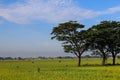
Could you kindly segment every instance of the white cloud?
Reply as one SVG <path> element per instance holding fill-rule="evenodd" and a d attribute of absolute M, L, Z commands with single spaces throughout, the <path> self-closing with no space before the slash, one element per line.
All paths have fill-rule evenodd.
<path fill-rule="evenodd" d="M 0 16 L 6 19 L 7 20 L 17 23 L 22 23 L 20 24 L 28 23 L 35 20 L 41 20 L 49 22 L 58 22 L 72 20 L 82 20 L 84 19 L 96 17 L 96 16 L 106 14 L 114 13 L 120 11 L 120 7 L 119 6 L 114 8 L 111 8 L 105 11 L 94 11 L 86 9 L 80 8 L 82 7 L 76 6 L 76 5 L 73 0 L 27 0 L 23 3 L 18 2 L 7 6 L 8 7 L 0 7 Z"/>
<path fill-rule="evenodd" d="M 116 6 L 116 7 L 109 8 L 104 11 L 98 11 L 97 14 L 100 15 L 109 14 L 113 14 L 117 12 L 120 12 L 120 6 Z"/>
<path fill-rule="evenodd" d="M 120 12 L 120 6 L 118 6 L 110 8 L 105 11 L 101 12 L 101 14 L 112 14 L 118 12 Z"/>

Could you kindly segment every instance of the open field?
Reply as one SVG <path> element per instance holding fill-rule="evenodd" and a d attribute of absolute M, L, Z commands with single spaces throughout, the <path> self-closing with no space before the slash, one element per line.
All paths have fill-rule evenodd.
<path fill-rule="evenodd" d="M 101 60 L 99 59 L 82 59 L 82 65 L 81 67 L 77 67 L 77 60 L 75 59 L 62 59 L 60 60 L 34 60 L 16 61 L 0 61 L 0 80 L 120 80 L 120 65 L 112 66 L 101 66 Z M 116 63 L 120 63 L 120 61 L 118 58 Z M 112 62 L 110 61 L 112 60 L 108 60 L 108 63 Z"/>

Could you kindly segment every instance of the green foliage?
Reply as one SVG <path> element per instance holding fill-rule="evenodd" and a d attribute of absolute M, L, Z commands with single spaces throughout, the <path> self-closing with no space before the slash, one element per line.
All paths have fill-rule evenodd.
<path fill-rule="evenodd" d="M 89 36 L 89 40 L 91 43 L 91 45 L 92 49 L 96 50 L 103 58 L 104 61 L 103 66 L 105 63 L 105 59 L 107 59 L 107 55 L 110 54 L 112 55 L 113 59 L 113 64 L 115 64 L 115 59 L 116 55 L 120 53 L 120 44 L 119 46 L 120 42 L 120 33 L 119 35 L 120 29 L 120 22 L 112 21 L 102 21 L 101 23 L 93 26 L 88 30 Z"/>
<path fill-rule="evenodd" d="M 120 22 L 114 21 L 103 21 L 100 23 L 96 25 L 94 25 L 90 28 L 88 30 L 84 30 L 78 31 L 81 30 L 79 29 L 84 27 L 84 25 L 80 24 L 75 21 L 70 21 L 68 22 L 64 22 L 66 23 L 59 24 L 59 26 L 53 28 L 53 30 L 51 34 L 55 36 L 52 37 L 53 40 L 55 38 L 56 39 L 63 42 L 62 44 L 64 48 L 64 51 L 68 53 L 74 53 L 79 59 L 79 64 L 80 62 L 81 56 L 83 52 L 87 50 L 88 48 L 92 50 L 94 54 L 101 55 L 101 56 L 103 59 L 103 64 L 104 66 L 107 59 L 108 55 L 112 55 L 113 59 L 113 66 L 115 63 L 116 55 L 120 53 Z"/>
<path fill-rule="evenodd" d="M 50 33 L 54 36 L 50 39 L 57 39 L 58 41 L 62 41 L 62 45 L 64 49 L 64 51 L 68 53 L 72 53 L 76 55 L 79 59 L 78 66 L 80 66 L 81 56 L 83 52 L 87 49 L 85 39 L 84 41 L 84 36 L 83 36 L 85 32 L 86 31 L 82 31 L 79 29 L 84 28 L 84 25 L 80 24 L 75 21 L 70 21 L 68 22 L 62 23 L 58 25 L 58 26 L 53 28 L 52 33 Z"/>

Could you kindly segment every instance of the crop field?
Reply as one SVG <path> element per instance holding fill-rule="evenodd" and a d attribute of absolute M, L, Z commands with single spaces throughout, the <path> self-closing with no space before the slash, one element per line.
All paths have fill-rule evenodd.
<path fill-rule="evenodd" d="M 52 60 L 22 60 L 16 61 L 18 60 L 8 61 L 0 61 L 0 80 L 120 80 L 120 65 L 110 66 L 112 65 L 102 66 L 101 65 L 101 59 L 82 59 L 82 65 L 81 67 L 77 67 L 77 59 L 54 59 Z M 120 62 L 120 61 L 118 58 L 116 63 L 119 64 Z M 107 63 L 109 63 L 111 62 L 111 58 L 110 61 L 109 59 Z"/>

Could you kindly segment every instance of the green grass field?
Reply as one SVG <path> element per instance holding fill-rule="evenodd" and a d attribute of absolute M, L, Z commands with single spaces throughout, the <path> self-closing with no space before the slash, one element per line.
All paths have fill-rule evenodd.
<path fill-rule="evenodd" d="M 119 65 L 113 66 L 101 66 L 101 60 L 99 59 L 82 59 L 82 65 L 81 67 L 77 67 L 77 59 L 62 59 L 60 60 L 33 60 L 15 61 L 0 61 L 0 80 L 120 80 L 120 67 Z M 120 62 L 119 58 L 116 63 L 120 63 Z M 112 60 L 108 60 L 108 63 L 112 62 L 110 61 Z"/>

